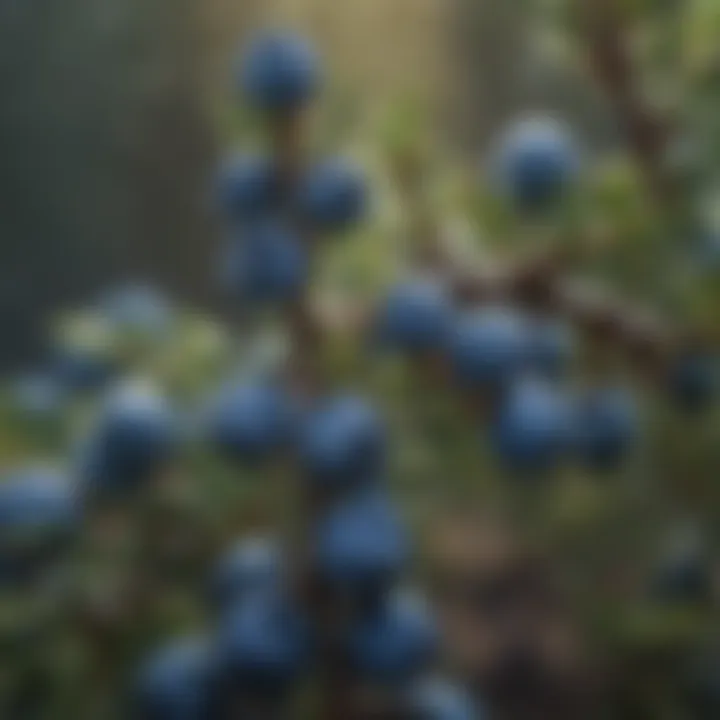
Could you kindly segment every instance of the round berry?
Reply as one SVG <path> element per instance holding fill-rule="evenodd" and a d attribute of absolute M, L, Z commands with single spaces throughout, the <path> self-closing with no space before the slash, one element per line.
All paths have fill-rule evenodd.
<path fill-rule="evenodd" d="M 211 441 L 220 451 L 237 460 L 247 462 L 259 462 L 267 459 L 287 446 L 294 433 L 296 422 L 296 409 L 292 400 L 282 388 L 266 380 L 256 380 L 228 386 L 221 390 L 210 412 L 209 421 L 209 433 Z"/>
<path fill-rule="evenodd" d="M 510 390 L 501 407 L 493 429 L 493 436 L 498 454 L 504 464 L 514 470 L 544 472 L 555 468 L 571 445 L 572 414 L 570 402 L 557 388 L 547 382 L 531 378 L 524 378 L 515 383 Z"/>
<path fill-rule="evenodd" d="M 580 153 L 570 132 L 564 124 L 550 117 L 535 117 L 520 121 L 511 126 L 501 142 L 497 160 L 497 171 L 501 188 L 520 210 L 538 210 L 558 202 L 579 175 Z"/>
<path fill-rule="evenodd" d="M 123 384 L 111 393 L 105 402 L 96 425 L 82 448 L 80 472 L 87 490 L 92 493 L 113 493 L 135 490 L 162 470 L 172 457 L 177 444 L 178 424 L 172 409 L 163 397 L 150 385 L 139 382 Z"/>
<path fill-rule="evenodd" d="M 303 38 L 287 33 L 274 33 L 262 36 L 254 40 L 243 56 L 240 74 L 240 83 L 247 100 L 260 110 L 272 113 L 287 113 L 305 105 L 314 95 L 319 85 L 319 62 L 313 49 Z"/>
<path fill-rule="evenodd" d="M 356 167 L 345 161 L 331 160 L 312 168 L 304 179 L 300 192 L 300 205 L 302 214 L 312 226 L 326 232 L 340 232 L 346 230 L 361 219 L 367 206 L 367 190 L 364 179 Z"/>
<path fill-rule="evenodd" d="M 281 222 L 263 221 L 246 226 L 234 240 L 222 260 L 221 276 L 227 289 L 243 301 L 254 303 L 287 302 L 298 298 L 307 283 L 309 268 L 307 252 L 298 236 Z"/>
<path fill-rule="evenodd" d="M 155 653 L 142 667 L 135 682 L 133 716 L 145 720 L 201 720 L 209 710 L 212 683 L 211 656 L 207 641 L 201 638 L 191 638 L 173 642 Z"/>
<path fill-rule="evenodd" d="M 270 214 L 276 209 L 278 201 L 278 184 L 275 169 L 271 160 L 261 156 L 237 155 L 225 162 L 221 168 L 217 183 L 217 194 L 219 206 L 224 215 L 234 222 L 242 222 L 255 221 Z"/>
<path fill-rule="evenodd" d="M 422 353 L 439 349 L 444 347 L 453 322 L 453 308 L 447 288 L 441 283 L 431 280 L 417 280 L 401 284 L 392 289 L 381 307 L 377 322 L 377 336 L 382 345 L 410 353 Z"/>
<path fill-rule="evenodd" d="M 68 542 L 73 539 L 81 518 L 81 508 L 75 487 L 61 474 L 49 468 L 37 467 L 27 467 L 10 472 L 0 479 L 0 591 L 3 586 L 19 585 L 36 580 L 47 570 L 54 567 L 68 548 Z"/>
<path fill-rule="evenodd" d="M 315 560 L 320 576 L 331 585 L 362 595 L 372 595 L 386 587 L 401 573 L 409 556 L 408 543 L 404 527 L 387 497 L 377 489 L 370 489 L 344 499 L 322 518 L 315 530 Z"/>
<path fill-rule="evenodd" d="M 80 517 L 80 508 L 76 491 L 66 477 L 51 468 L 39 467 L 27 467 L 7 473 L 0 483 L 0 541 L 28 538 L 37 534 L 52 533 L 63 533 L 74 528 Z"/>
<path fill-rule="evenodd" d="M 219 666 L 225 682 L 258 693 L 278 693 L 290 686 L 307 666 L 311 647 L 309 629 L 305 619 L 288 597 L 276 590 L 249 595 L 233 608 L 221 622 L 216 640 Z"/>
<path fill-rule="evenodd" d="M 279 587 L 281 572 L 281 559 L 277 543 L 271 538 L 259 536 L 241 539 L 222 555 L 212 572 L 210 592 L 214 607 L 221 611 L 228 610 L 251 594 Z"/>
<path fill-rule="evenodd" d="M 378 474 L 382 471 L 385 457 L 386 435 L 384 424 L 372 406 L 360 397 L 349 395 L 344 395 L 323 400 L 306 418 L 300 433 L 300 457 L 302 466 L 313 483 L 325 488 L 345 487 L 375 480 Z"/>
<path fill-rule="evenodd" d="M 528 325 L 522 315 L 511 308 L 500 306 L 492 306 L 462 315 L 455 323 L 451 330 L 449 341 L 449 353 L 455 376 L 460 384 L 472 388 L 501 389 L 524 367 L 528 359 L 529 345 Z"/>
<path fill-rule="evenodd" d="M 375 608 L 363 618 L 353 630 L 350 641 L 350 653 L 354 666 L 359 673 L 371 681 L 383 684 L 407 683 L 428 667 L 435 657 L 438 641 L 438 632 L 430 611 L 421 597 L 409 592 L 397 592 L 392 594 L 379 606 Z"/>

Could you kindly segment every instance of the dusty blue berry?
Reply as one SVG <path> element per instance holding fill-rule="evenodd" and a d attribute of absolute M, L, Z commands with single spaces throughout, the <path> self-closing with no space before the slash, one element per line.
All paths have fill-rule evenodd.
<path fill-rule="evenodd" d="M 504 306 L 492 306 L 461 315 L 455 322 L 451 330 L 449 341 L 449 354 L 455 376 L 461 385 L 472 388 L 501 389 L 528 363 L 530 341 L 527 322 L 519 312 Z"/>
<path fill-rule="evenodd" d="M 208 414 L 208 432 L 210 440 L 216 448 L 233 459 L 253 463 L 268 459 L 287 446 L 295 431 L 297 412 L 293 401 L 283 388 L 267 380 L 259 379 L 230 384 L 221 389 Z"/>
<path fill-rule="evenodd" d="M 502 190 L 519 209 L 532 211 L 547 207 L 558 202 L 578 177 L 580 164 L 580 153 L 570 132 L 564 124 L 550 117 L 539 116 L 520 121 L 511 126 L 502 140 L 497 159 L 497 177 Z"/>
<path fill-rule="evenodd" d="M 433 280 L 421 279 L 403 283 L 392 288 L 379 309 L 376 326 L 377 338 L 382 345 L 413 354 L 442 349 L 445 345 L 453 323 L 453 308 L 447 288 L 443 284 Z"/>
<path fill-rule="evenodd" d="M 295 110 L 304 105 L 313 97 L 318 87 L 320 70 L 318 59 L 313 49 L 302 37 L 289 33 L 271 33 L 256 38 L 243 55 L 239 78 L 242 89 L 249 102 L 262 111 L 273 113 L 284 113 Z"/>
<path fill-rule="evenodd" d="M 495 447 L 502 462 L 511 469 L 533 472 L 545 472 L 555 468 L 572 446 L 572 405 L 563 392 L 550 383 L 532 378 L 522 378 L 514 384 L 502 404 L 493 428 Z"/>
<path fill-rule="evenodd" d="M 260 221 L 244 227 L 237 232 L 221 261 L 220 273 L 224 287 L 244 303 L 259 303 L 288 302 L 298 298 L 307 284 L 309 267 L 307 251 L 298 235 L 284 224 L 276 221 Z"/>

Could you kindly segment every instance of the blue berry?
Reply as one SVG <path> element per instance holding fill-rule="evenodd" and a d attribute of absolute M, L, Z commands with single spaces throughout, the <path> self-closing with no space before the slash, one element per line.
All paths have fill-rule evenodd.
<path fill-rule="evenodd" d="M 508 307 L 496 306 L 465 314 L 457 320 L 451 330 L 449 341 L 449 353 L 455 376 L 462 385 L 472 388 L 493 389 L 502 389 L 527 364 L 529 349 L 528 325 L 522 315 Z"/>
<path fill-rule="evenodd" d="M 402 571 L 409 556 L 409 547 L 404 527 L 387 497 L 376 489 L 367 489 L 341 501 L 319 523 L 315 530 L 315 560 L 320 576 L 332 585 L 363 595 L 371 595 L 389 585 Z"/>
<path fill-rule="evenodd" d="M 311 649 L 311 639 L 308 625 L 300 612 L 283 593 L 274 589 L 249 595 L 237 604 L 220 623 L 216 640 L 219 666 L 225 682 L 258 693 L 280 693 L 294 682 L 307 666 Z"/>
<path fill-rule="evenodd" d="M 567 128 L 561 123 L 549 117 L 537 117 L 518 122 L 511 127 L 503 139 L 500 147 L 497 170 L 501 187 L 519 209 L 526 210 L 542 209 L 559 201 L 575 180 L 579 172 L 580 156 L 574 140 Z"/>
<path fill-rule="evenodd" d="M 247 98 L 254 106 L 263 111 L 274 113 L 284 113 L 298 109 L 314 96 L 319 84 L 319 63 L 313 48 L 303 39 L 290 33 L 276 33 L 262 36 L 254 41 L 243 56 L 240 74 L 240 83 Z"/>
<path fill-rule="evenodd" d="M 342 232 L 360 220 L 364 213 L 367 203 L 367 189 L 363 177 L 355 167 L 344 161 L 332 160 L 323 163 L 311 169 L 303 181 L 300 191 L 300 206 L 302 214 L 314 228 L 329 232 Z"/>
<path fill-rule="evenodd" d="M 252 303 L 285 302 L 297 299 L 305 287 L 308 279 L 309 267 L 307 252 L 299 237 L 286 226 L 278 222 L 264 221 L 246 226 L 233 241 L 222 261 L 221 274 L 225 287 L 240 299 Z"/>
<path fill-rule="evenodd" d="M 278 184 L 275 169 L 271 160 L 261 156 L 238 155 L 233 157 L 221 167 L 217 184 L 217 194 L 219 206 L 224 215 L 234 222 L 245 222 L 268 216 L 276 209 L 278 201 Z"/>
<path fill-rule="evenodd" d="M 6 540 L 19 537 L 28 538 L 35 534 L 58 533 L 63 534 L 74 529 L 80 517 L 80 505 L 76 490 L 64 476 L 52 469 L 40 467 L 29 467 L 8 473 L 0 483 L 0 540 Z"/>
<path fill-rule="evenodd" d="M 377 325 L 378 338 L 382 345 L 396 348 L 409 353 L 420 353 L 440 349 L 444 347 L 453 322 L 453 310 L 451 300 L 445 286 L 433 280 L 417 280 L 401 284 L 392 289 L 380 310 Z"/>
<path fill-rule="evenodd" d="M 96 425 L 82 449 L 80 471 L 87 490 L 92 493 L 114 493 L 134 490 L 160 472 L 172 457 L 176 446 L 178 429 L 176 418 L 169 405 L 151 386 L 131 383 L 120 387 L 108 396 Z"/>
<path fill-rule="evenodd" d="M 137 717 L 141 720 L 202 720 L 207 717 L 211 701 L 212 683 L 211 655 L 207 642 L 201 638 L 190 638 L 173 642 L 155 653 L 145 664 L 138 674 L 134 690 L 133 717 Z"/>
<path fill-rule="evenodd" d="M 518 381 L 510 390 L 501 407 L 493 429 L 493 436 L 498 454 L 504 464 L 514 470 L 543 472 L 555 468 L 572 444 L 572 421 L 571 404 L 557 388 L 547 382 L 530 378 L 525 378 Z"/>
<path fill-rule="evenodd" d="M 401 592 L 390 595 L 382 604 L 360 620 L 352 632 L 349 645 L 352 661 L 357 671 L 370 681 L 393 685 L 410 681 L 427 668 L 434 659 L 438 643 L 438 632 L 430 611 L 422 599 L 414 594 Z"/>
<path fill-rule="evenodd" d="M 281 571 L 281 558 L 276 542 L 266 537 L 253 537 L 240 540 L 221 556 L 212 573 L 210 591 L 214 607 L 222 612 L 237 604 L 251 594 L 279 587 Z"/>
<path fill-rule="evenodd" d="M 708 355 L 697 353 L 683 355 L 679 358 L 671 369 L 669 379 L 671 396 L 679 408 L 692 413 L 704 411 L 714 402 L 718 388 L 720 376 L 716 359 Z"/>
<path fill-rule="evenodd" d="M 385 456 L 385 427 L 374 408 L 359 396 L 345 395 L 324 400 L 306 417 L 300 436 L 300 456 L 302 465 L 311 481 L 324 488 L 344 487 L 374 480 L 382 470 Z"/>
<path fill-rule="evenodd" d="M 476 709 L 476 704 L 468 693 L 459 687 L 447 681 L 436 678 L 430 678 L 419 683 L 411 690 L 409 702 L 412 717 L 418 720 L 481 720 L 482 714 Z"/>
<path fill-rule="evenodd" d="M 228 386 L 222 389 L 210 412 L 209 423 L 210 439 L 220 451 L 237 460 L 248 462 L 259 462 L 267 459 L 288 445 L 295 431 L 296 409 L 292 400 L 282 388 L 263 380 Z"/>
<path fill-rule="evenodd" d="M 638 437 L 638 411 L 633 396 L 621 386 L 594 389 L 581 398 L 574 415 L 574 430 L 576 446 L 581 460 L 591 468 L 599 470 L 609 470 L 616 469 L 628 455 Z"/>
<path fill-rule="evenodd" d="M 4 586 L 15 586 L 34 581 L 56 565 L 68 548 L 68 542 L 73 539 L 81 518 L 81 508 L 75 487 L 62 475 L 48 468 L 36 467 L 27 467 L 6 474 L 0 481 L 0 592 Z"/>

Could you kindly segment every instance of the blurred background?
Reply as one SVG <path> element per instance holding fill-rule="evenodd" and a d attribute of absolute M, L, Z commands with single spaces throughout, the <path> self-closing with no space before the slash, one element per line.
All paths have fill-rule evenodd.
<path fill-rule="evenodd" d="M 199 632 L 215 651 L 225 636 L 224 580 L 244 582 L 256 562 L 222 563 L 235 543 L 266 535 L 286 550 L 281 563 L 260 552 L 261 572 L 297 579 L 296 546 L 343 500 L 359 501 L 327 532 L 329 555 L 375 538 L 373 524 L 381 515 L 380 563 L 395 550 L 395 509 L 409 527 L 416 562 L 388 574 L 423 588 L 439 636 L 441 669 L 471 693 L 479 712 L 410 716 L 414 720 L 715 720 L 720 717 L 720 412 L 717 401 L 720 328 L 720 3 L 710 0 L 0 0 L 0 538 L 0 719 L 5 720 L 140 720 L 124 703 L 139 670 L 145 699 L 185 708 L 186 664 L 165 673 L 142 672 L 152 649 Z M 253 214 L 265 166 L 240 161 L 218 183 L 218 166 L 236 150 L 286 150 L 286 127 L 271 112 L 253 113 L 238 67 L 254 40 L 275 27 L 307 36 L 322 59 L 323 91 L 308 114 L 307 157 L 348 157 L 350 170 L 318 184 L 339 232 L 313 258 L 310 284 L 305 243 L 279 271 L 292 296 L 255 312 L 243 264 L 222 248 L 244 252 L 260 226 Z M 312 711 L 348 679 L 314 675 L 281 709 L 265 704 L 251 720 L 406 720 L 390 712 Z M 298 494 L 310 477 L 301 442 L 309 425 L 331 465 L 349 449 L 348 486 Z M 367 661 L 383 667 L 423 652 L 424 624 L 412 624 Z M 495 349 L 521 334 L 521 360 L 496 363 L 501 380 L 469 378 Z M 478 336 L 464 325 L 467 309 L 497 296 L 506 303 Z M 356 496 L 357 470 L 375 450 L 375 503 Z M 356 698 L 376 709 L 398 688 L 363 678 Z M 232 704 L 220 714 L 147 714 L 148 720 L 248 720 Z M 423 312 L 440 305 L 436 347 L 385 348 L 427 341 Z M 420 281 L 429 267 L 451 273 L 452 299 Z M 368 611 L 363 593 L 339 603 L 338 623 Z M 353 401 L 322 419 L 324 393 L 352 392 Z M 250 648 L 287 648 L 271 630 Z M 292 611 L 309 608 L 292 593 Z M 269 234 L 284 253 L 287 237 Z M 388 582 L 379 605 L 398 588 Z"/>
<path fill-rule="evenodd" d="M 208 272 L 215 228 L 206 203 L 208 181 L 232 120 L 232 65 L 240 41 L 259 28 L 275 25 L 299 29 L 314 39 L 329 68 L 333 108 L 347 133 L 376 111 L 410 99 L 421 104 L 434 124 L 436 136 L 453 152 L 478 157 L 503 122 L 521 109 L 557 109 L 571 121 L 589 144 L 614 142 L 614 124 L 597 89 L 588 83 L 582 69 L 551 49 L 555 40 L 537 29 L 532 18 L 549 14 L 540 4 L 489 0 L 367 0 L 339 3 L 328 0 L 212 0 L 203 3 L 123 0 L 22 3 L 8 0 L 0 6 L 1 89 L 0 128 L 2 236 L 0 322 L 6 340 L 0 363 L 6 368 L 38 355 L 43 321 L 52 308 L 83 299 L 107 283 L 132 274 L 151 277 L 169 289 L 205 305 L 213 301 Z"/>

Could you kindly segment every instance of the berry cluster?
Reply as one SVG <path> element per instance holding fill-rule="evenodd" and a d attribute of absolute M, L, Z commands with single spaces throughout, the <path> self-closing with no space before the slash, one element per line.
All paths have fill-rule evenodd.
<path fill-rule="evenodd" d="M 333 387 L 319 369 L 319 341 L 332 329 L 314 316 L 308 294 L 320 239 L 344 234 L 364 218 L 371 202 L 363 176 L 350 161 L 335 158 L 307 159 L 304 146 L 306 110 L 320 88 L 320 64 L 312 48 L 295 35 L 273 34 L 256 39 L 243 55 L 237 78 L 242 95 L 264 122 L 269 151 L 237 154 L 221 166 L 214 194 L 229 237 L 219 265 L 222 286 L 245 315 L 273 307 L 287 328 L 291 346 L 283 367 L 232 375 L 199 411 L 181 412 L 156 386 L 136 378 L 112 384 L 144 349 L 173 334 L 178 322 L 168 301 L 143 286 L 128 287 L 99 299 L 96 310 L 103 323 L 86 322 L 63 338 L 46 369 L 21 379 L 12 389 L 11 407 L 19 420 L 56 419 L 68 396 L 84 399 L 92 389 L 107 389 L 93 422 L 74 449 L 69 473 L 34 465 L 8 474 L 0 485 L 0 590 L 25 584 L 54 567 L 78 535 L 109 518 L 103 512 L 146 502 L 148 489 L 172 483 L 182 464 L 180 450 L 203 443 L 237 475 L 248 472 L 274 482 L 280 465 L 282 486 L 271 491 L 294 498 L 292 527 L 236 537 L 214 563 L 203 596 L 203 609 L 212 620 L 201 633 L 170 642 L 141 665 L 129 699 L 131 717 L 159 720 L 221 720 L 239 717 L 276 720 L 307 701 L 311 716 L 334 720 L 469 720 L 482 714 L 461 686 L 439 676 L 440 630 L 422 594 L 414 587 L 411 541 L 388 485 L 390 436 L 380 410 L 355 388 Z M 429 370 L 460 396 L 472 412 L 479 436 L 510 475 L 529 478 L 549 477 L 568 465 L 603 473 L 619 470 L 636 452 L 642 432 L 641 402 L 626 380 L 626 365 L 607 361 L 606 345 L 620 344 L 654 359 L 653 374 L 677 406 L 691 414 L 709 408 L 718 382 L 715 358 L 704 342 L 689 337 L 667 343 L 619 315 L 567 293 L 556 267 L 540 262 L 508 272 L 499 284 L 468 268 L 453 268 L 438 243 L 372 310 L 364 329 L 372 349 L 404 357 L 418 374 Z M 501 141 L 492 166 L 492 186 L 520 215 L 534 217 L 560 203 L 580 180 L 581 155 L 566 127 L 537 117 L 514 125 Z M 655 593 L 665 598 L 711 595 L 704 559 L 682 552 L 658 568 Z M 159 361 L 157 353 L 143 355 L 146 366 Z"/>
<path fill-rule="evenodd" d="M 403 587 L 410 557 L 409 538 L 385 486 L 387 430 L 374 406 L 352 391 L 320 389 L 309 397 L 288 374 L 237 379 L 221 390 L 204 416 L 208 440 L 230 461 L 261 468 L 282 454 L 294 458 L 302 489 L 304 514 L 294 553 L 276 537 L 242 538 L 221 557 L 211 577 L 210 596 L 218 621 L 209 643 L 183 642 L 159 654 L 141 674 L 140 708 L 151 717 L 176 717 L 176 709 L 205 703 L 274 718 L 305 680 L 319 674 L 323 685 L 321 717 L 403 717 L 463 720 L 477 716 L 461 691 L 432 677 L 438 635 L 430 612 L 418 594 Z M 272 303 L 289 309 L 288 322 L 297 322 L 297 306 L 302 306 L 312 264 L 310 256 L 319 235 L 342 232 L 362 217 L 367 204 L 366 189 L 358 172 L 348 163 L 329 159 L 308 167 L 299 145 L 301 114 L 319 85 L 318 64 L 312 50 L 297 37 L 274 35 L 255 41 L 244 58 L 240 76 L 244 97 L 262 114 L 274 149 L 272 157 L 238 156 L 221 169 L 218 196 L 233 239 L 222 264 L 225 282 L 245 309 Z M 313 345 L 299 342 L 294 352 L 313 354 Z M 151 443 L 155 434 L 148 427 L 142 435 Z"/>

